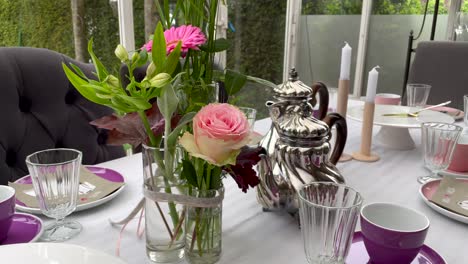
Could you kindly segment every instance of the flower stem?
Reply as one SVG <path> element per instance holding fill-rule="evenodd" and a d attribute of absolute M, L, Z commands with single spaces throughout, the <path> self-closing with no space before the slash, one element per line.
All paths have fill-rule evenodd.
<path fill-rule="evenodd" d="M 142 121 L 147 134 L 150 140 L 151 147 L 158 148 L 161 139 L 157 139 L 154 135 L 152 131 L 148 120 L 146 115 L 144 111 L 137 111 Z M 168 172 L 160 154 L 156 149 L 154 152 L 155 161 L 156 161 L 161 172 L 163 177 L 165 188 L 165 192 L 171 194 L 171 189 L 169 181 L 167 177 Z M 179 217 L 177 212 L 176 207 L 174 202 L 168 202 L 169 211 L 174 227 L 178 226 L 179 222 Z M 155 202 L 156 205 L 160 211 L 161 216 L 165 224 L 167 225 L 167 222 L 160 208 L 159 203 Z M 167 149 L 167 144 L 165 144 L 164 149 L 164 157 L 169 152 Z M 168 232 L 171 240 L 175 238 L 168 227 Z M 167 164 L 172 169 L 172 158 Z M 153 175 L 151 175 L 151 180 L 154 188 L 155 184 L 153 180 Z M 169 128 L 170 130 L 170 123 Z"/>

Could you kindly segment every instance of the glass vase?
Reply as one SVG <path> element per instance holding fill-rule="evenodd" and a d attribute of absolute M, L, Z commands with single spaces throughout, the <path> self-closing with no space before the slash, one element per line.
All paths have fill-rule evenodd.
<path fill-rule="evenodd" d="M 145 223 L 146 245 L 146 252 L 149 260 L 155 263 L 174 263 L 181 262 L 184 258 L 184 229 L 185 206 L 180 203 L 150 198 L 145 193 Z M 144 145 L 142 151 L 144 175 L 144 186 L 145 192 L 150 192 L 157 195 L 171 195 L 184 194 L 183 186 L 184 182 L 180 180 L 178 171 L 180 168 L 181 149 L 176 149 L 175 154 L 170 156 L 164 154 L 164 149 L 155 148 Z M 167 167 L 168 163 L 173 169 Z M 171 174 L 165 171 L 173 171 Z"/>
<path fill-rule="evenodd" d="M 220 260 L 222 248 L 222 200 L 216 207 L 207 207 L 187 206 L 185 226 L 186 233 L 185 246 L 185 257 L 187 262 L 193 264 L 207 264 L 216 263 Z M 189 196 L 200 198 L 214 198 L 224 195 L 224 187 L 216 190 L 201 190 L 193 187 L 188 193 Z"/>

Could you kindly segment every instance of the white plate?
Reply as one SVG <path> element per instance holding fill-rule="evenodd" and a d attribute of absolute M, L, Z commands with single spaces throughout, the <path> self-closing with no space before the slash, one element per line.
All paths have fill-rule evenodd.
<path fill-rule="evenodd" d="M 449 170 L 444 170 L 446 171 L 442 171 L 438 172 L 438 174 L 446 176 L 453 176 L 459 178 L 468 178 L 468 172 L 457 172 Z"/>
<path fill-rule="evenodd" d="M 461 222 L 468 224 L 468 217 L 462 215 L 451 211 L 444 208 L 434 203 L 429 200 L 436 191 L 439 185 L 441 180 L 437 179 L 438 180 L 433 180 L 421 185 L 419 192 L 424 202 L 430 207 L 436 211 L 448 217 Z M 468 179 L 461 179 L 464 181 L 468 181 Z"/>
<path fill-rule="evenodd" d="M 121 182 L 125 182 L 124 178 L 121 174 L 114 170 L 106 168 L 94 166 L 86 166 L 90 171 L 101 177 L 109 180 Z M 98 206 L 107 202 L 111 200 L 121 193 L 124 190 L 125 184 L 118 189 L 112 193 L 98 200 L 77 205 L 75 212 L 84 210 L 92 208 Z M 18 200 L 17 201 L 16 208 L 22 211 L 34 214 L 41 214 L 40 208 L 36 208 L 30 207 L 20 204 Z M 29 174 L 15 181 L 17 183 L 29 183 L 31 182 Z"/>
<path fill-rule="evenodd" d="M 454 118 L 449 115 L 442 113 L 434 111 L 428 110 L 421 112 L 418 117 L 393 117 L 383 116 L 383 114 L 398 113 L 404 113 L 413 112 L 419 109 L 405 106 L 389 105 L 375 105 L 374 120 L 374 125 L 388 126 L 406 128 L 420 128 L 421 123 L 426 122 L 433 122 L 454 123 Z M 364 106 L 357 106 L 348 108 L 347 115 L 350 119 L 362 121 L 363 115 Z"/>
<path fill-rule="evenodd" d="M 119 258 L 106 254 L 106 253 L 76 245 L 60 243 L 28 243 L 26 244 L 16 244 L 1 246 L 0 249 L 0 258 L 4 263 L 13 264 L 94 264 L 125 264 L 125 262 Z"/>

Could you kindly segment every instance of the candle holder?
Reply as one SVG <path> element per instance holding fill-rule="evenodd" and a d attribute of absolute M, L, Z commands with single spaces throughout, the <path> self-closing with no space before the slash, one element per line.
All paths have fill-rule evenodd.
<path fill-rule="evenodd" d="M 365 102 L 363 116 L 360 152 L 354 152 L 352 155 L 353 158 L 359 161 L 368 162 L 374 162 L 379 160 L 380 158 L 377 154 L 371 153 L 372 137 L 373 122 L 374 116 L 375 104 L 370 102 Z"/>
<path fill-rule="evenodd" d="M 340 78 L 338 86 L 337 101 L 337 113 L 338 113 L 345 118 L 346 118 L 347 110 L 348 100 L 350 81 L 349 79 L 344 80 Z M 343 152 L 341 156 L 340 157 L 339 162 L 344 162 L 352 160 L 353 158 L 352 156 L 348 154 Z"/>

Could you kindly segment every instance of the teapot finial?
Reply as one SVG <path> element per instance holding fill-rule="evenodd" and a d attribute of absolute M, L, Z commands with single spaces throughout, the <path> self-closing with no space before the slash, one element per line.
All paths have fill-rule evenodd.
<path fill-rule="evenodd" d="M 296 67 L 292 67 L 290 71 L 289 72 L 289 79 L 287 80 L 292 81 L 297 81 L 298 79 L 298 73 L 295 68 Z"/>

